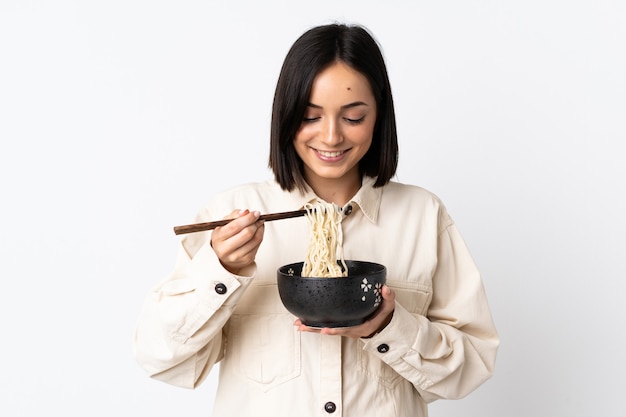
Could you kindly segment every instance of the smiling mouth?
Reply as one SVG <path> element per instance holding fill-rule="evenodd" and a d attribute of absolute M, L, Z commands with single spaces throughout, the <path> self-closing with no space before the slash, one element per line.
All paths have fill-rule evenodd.
<path fill-rule="evenodd" d="M 317 149 L 314 150 L 323 157 L 332 158 L 340 156 L 346 152 L 348 151 L 324 151 Z"/>

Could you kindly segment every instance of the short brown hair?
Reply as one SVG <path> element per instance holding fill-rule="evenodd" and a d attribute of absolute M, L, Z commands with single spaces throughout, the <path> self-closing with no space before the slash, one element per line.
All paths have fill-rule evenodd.
<path fill-rule="evenodd" d="M 301 190 L 307 188 L 303 173 L 303 162 L 296 153 L 293 143 L 296 134 L 301 125 L 310 97 L 313 82 L 318 74 L 334 62 L 341 61 L 362 74 L 368 79 L 376 101 L 377 113 L 371 146 L 359 163 L 360 174 L 376 178 L 375 187 L 386 185 L 396 173 L 398 159 L 398 147 L 395 115 L 392 95 L 386 67 L 382 53 L 376 41 L 364 27 L 341 24 L 331 24 L 313 28 L 301 35 L 292 46 L 284 61 L 276 87 L 273 105 L 271 128 L 269 166 L 274 173 L 276 180 L 283 189 L 290 191 L 297 187 Z"/>

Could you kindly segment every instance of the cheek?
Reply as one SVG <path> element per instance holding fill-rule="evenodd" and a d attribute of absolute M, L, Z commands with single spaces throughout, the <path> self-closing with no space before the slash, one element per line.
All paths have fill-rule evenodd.
<path fill-rule="evenodd" d="M 372 143 L 372 142 L 371 138 L 370 140 L 363 144 L 362 149 L 363 147 L 362 154 L 365 155 L 371 147 Z"/>
<path fill-rule="evenodd" d="M 293 145 L 297 150 L 299 147 L 303 147 L 306 142 L 305 136 L 302 132 L 298 132 L 293 140 Z"/>
<path fill-rule="evenodd" d="M 373 132 L 374 128 L 373 124 L 368 126 L 363 126 L 363 129 L 358 132 L 357 136 L 355 136 L 355 139 L 362 144 L 367 146 L 369 147 L 370 146 L 373 139 Z"/>
<path fill-rule="evenodd" d="M 304 153 L 307 148 L 306 142 L 305 138 L 301 135 L 300 134 L 296 134 L 296 136 L 293 141 L 292 144 L 297 155 L 301 158 L 302 158 Z"/>
<path fill-rule="evenodd" d="M 312 135 L 312 128 L 311 126 L 303 125 L 297 131 L 295 135 L 294 142 L 294 144 L 307 142 L 308 138 Z"/>

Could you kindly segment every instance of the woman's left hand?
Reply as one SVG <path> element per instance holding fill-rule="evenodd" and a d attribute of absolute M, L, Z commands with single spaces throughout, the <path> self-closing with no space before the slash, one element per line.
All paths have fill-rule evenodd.
<path fill-rule="evenodd" d="M 359 325 L 351 327 L 333 328 L 312 328 L 305 325 L 298 318 L 293 324 L 297 326 L 299 331 L 314 332 L 323 334 L 344 336 L 356 339 L 370 337 L 383 330 L 391 320 L 395 307 L 395 292 L 385 284 L 382 289 L 382 294 L 383 300 L 381 306 L 371 318 Z"/>

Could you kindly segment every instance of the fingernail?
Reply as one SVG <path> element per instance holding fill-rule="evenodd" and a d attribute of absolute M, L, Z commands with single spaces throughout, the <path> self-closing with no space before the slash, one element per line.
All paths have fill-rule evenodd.
<path fill-rule="evenodd" d="M 253 213 L 254 217 L 258 219 L 260 216 L 260 212 L 258 211 L 254 211 Z"/>

